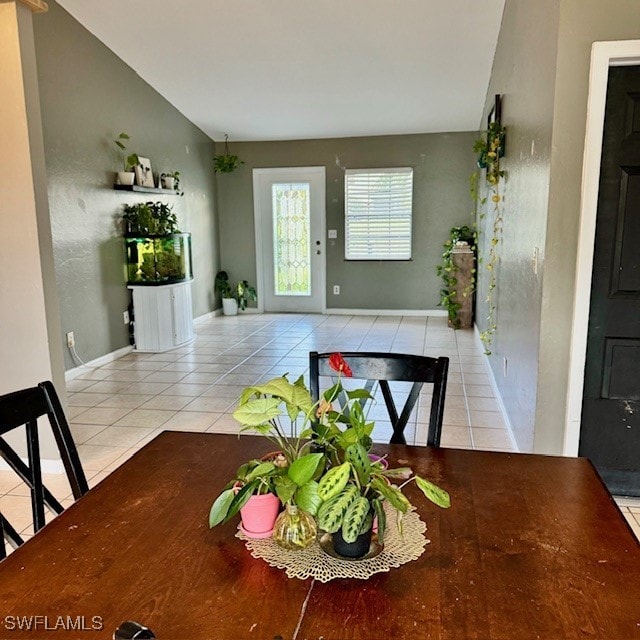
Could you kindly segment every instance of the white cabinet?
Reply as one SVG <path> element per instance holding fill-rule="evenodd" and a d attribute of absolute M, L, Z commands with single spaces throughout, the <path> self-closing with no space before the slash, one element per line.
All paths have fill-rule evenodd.
<path fill-rule="evenodd" d="M 133 295 L 134 327 L 135 347 L 136 351 L 151 352 L 162 352 L 190 342 L 194 339 L 191 288 L 191 281 L 174 284 L 155 286 L 129 286 Z"/>

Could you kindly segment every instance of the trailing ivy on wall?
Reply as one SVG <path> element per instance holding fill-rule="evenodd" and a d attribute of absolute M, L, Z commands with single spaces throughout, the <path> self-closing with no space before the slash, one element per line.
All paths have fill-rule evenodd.
<path fill-rule="evenodd" d="M 472 180 L 472 192 L 475 191 L 477 200 L 481 208 L 479 216 L 481 220 L 487 216 L 484 206 L 488 203 L 491 210 L 492 220 L 488 254 L 485 265 L 489 273 L 486 302 L 488 306 L 487 324 L 485 329 L 480 334 L 480 338 L 483 343 L 486 356 L 491 354 L 490 346 L 497 328 L 496 313 L 496 301 L 495 297 L 497 282 L 497 270 L 499 258 L 498 251 L 499 244 L 502 238 L 503 224 L 503 196 L 502 187 L 505 171 L 500 168 L 500 158 L 504 156 L 505 142 L 505 130 L 500 121 L 499 114 L 500 97 L 496 95 L 496 106 L 491 115 L 486 136 L 479 139 L 475 142 L 473 149 L 478 156 L 478 167 L 486 169 L 486 181 L 488 188 L 488 195 L 481 197 L 479 189 L 475 188 Z M 491 121 L 492 114 L 497 116 L 495 120 Z"/>

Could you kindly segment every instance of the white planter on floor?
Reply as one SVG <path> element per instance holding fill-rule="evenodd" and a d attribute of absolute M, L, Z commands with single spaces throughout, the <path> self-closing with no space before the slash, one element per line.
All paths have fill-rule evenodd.
<path fill-rule="evenodd" d="M 233 298 L 222 298 L 223 312 L 224 316 L 234 316 L 238 314 L 238 306 L 237 301 Z"/>

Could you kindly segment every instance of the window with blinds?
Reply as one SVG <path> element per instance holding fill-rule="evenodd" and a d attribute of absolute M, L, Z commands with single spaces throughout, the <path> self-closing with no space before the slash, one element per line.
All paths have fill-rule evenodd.
<path fill-rule="evenodd" d="M 407 260 L 411 258 L 412 200 L 413 168 L 385 168 L 373 169 L 345 170 L 345 257 L 349 260 Z"/>

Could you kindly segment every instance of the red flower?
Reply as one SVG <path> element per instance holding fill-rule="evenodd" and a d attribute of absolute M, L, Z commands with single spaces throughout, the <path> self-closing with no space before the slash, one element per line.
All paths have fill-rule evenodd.
<path fill-rule="evenodd" d="M 340 353 L 332 353 L 328 360 L 328 363 L 331 369 L 347 377 L 352 377 L 353 374 L 351 369 Z"/>

